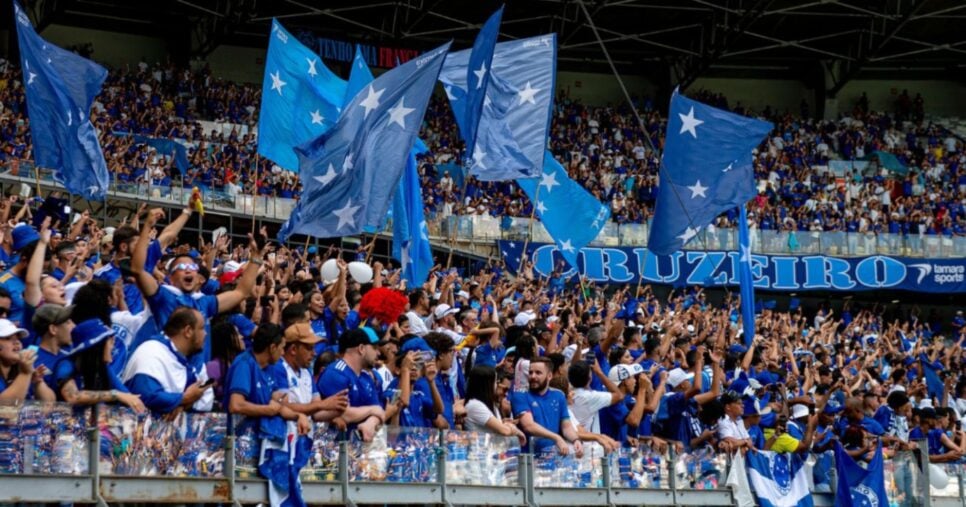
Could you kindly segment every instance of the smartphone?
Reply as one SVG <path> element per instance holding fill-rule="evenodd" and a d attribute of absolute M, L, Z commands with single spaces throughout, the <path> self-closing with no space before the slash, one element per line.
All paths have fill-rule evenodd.
<path fill-rule="evenodd" d="M 214 384 L 216 379 L 210 378 L 203 383 L 201 385 L 202 388 L 206 388 Z"/>
<path fill-rule="evenodd" d="M 35 354 L 37 354 L 39 350 L 39 347 L 36 345 L 31 345 L 26 348 L 27 351 L 31 351 Z"/>
<path fill-rule="evenodd" d="M 395 404 L 399 401 L 401 394 L 401 390 L 397 389 L 393 389 L 391 397 L 390 404 Z"/>
<path fill-rule="evenodd" d="M 270 296 L 262 296 L 260 300 L 260 305 L 263 306 L 269 306 L 271 303 L 272 297 Z"/>

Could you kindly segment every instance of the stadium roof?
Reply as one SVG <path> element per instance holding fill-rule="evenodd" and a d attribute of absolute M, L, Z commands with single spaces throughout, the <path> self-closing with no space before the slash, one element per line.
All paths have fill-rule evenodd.
<path fill-rule="evenodd" d="M 582 0 L 622 72 L 645 74 L 660 66 L 685 85 L 702 75 L 773 72 L 815 72 L 817 61 L 832 67 L 837 81 L 844 82 L 864 72 L 886 71 L 891 72 L 961 74 L 966 66 L 966 38 L 961 29 L 966 18 L 966 1 L 956 0 Z M 183 39 L 190 33 L 194 42 L 177 41 L 171 46 L 190 48 L 192 53 L 203 55 L 222 44 L 265 47 L 270 18 L 279 18 L 290 30 L 349 41 L 423 50 L 453 38 L 457 47 L 469 47 L 482 21 L 501 4 L 493 0 L 167 0 L 148 3 L 123 0 L 33 0 L 25 2 L 39 25 L 54 23 Z M 559 68 L 606 70 L 602 53 L 578 0 L 509 0 L 506 7 L 501 34 L 503 40 L 556 32 L 559 36 Z"/>

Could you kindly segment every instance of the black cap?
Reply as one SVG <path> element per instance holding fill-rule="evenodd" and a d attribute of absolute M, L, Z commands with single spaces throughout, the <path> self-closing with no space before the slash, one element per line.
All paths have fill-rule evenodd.
<path fill-rule="evenodd" d="M 339 337 L 339 349 L 341 354 L 350 349 L 361 345 L 370 344 L 376 346 L 385 344 L 386 340 L 380 340 L 375 331 L 367 326 L 347 331 Z"/>

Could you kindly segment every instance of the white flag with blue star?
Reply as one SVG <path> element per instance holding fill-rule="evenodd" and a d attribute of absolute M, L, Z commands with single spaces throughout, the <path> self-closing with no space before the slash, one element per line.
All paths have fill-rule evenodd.
<path fill-rule="evenodd" d="M 746 453 L 749 480 L 758 498 L 760 507 L 813 507 L 813 502 L 808 487 L 808 479 L 807 474 L 809 470 L 805 465 L 804 460 L 795 453 L 778 453 L 771 451 L 758 451 Z"/>

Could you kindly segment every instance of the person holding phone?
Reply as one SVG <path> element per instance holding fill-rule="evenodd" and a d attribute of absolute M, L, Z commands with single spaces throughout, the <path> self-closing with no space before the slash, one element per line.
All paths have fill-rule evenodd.
<path fill-rule="evenodd" d="M 155 414 L 175 417 L 184 410 L 207 411 L 211 410 L 214 398 L 205 368 L 194 368 L 191 358 L 202 351 L 205 338 L 205 320 L 201 313 L 194 309 L 182 307 L 172 313 L 164 328 L 164 334 L 145 341 L 134 350 L 121 376 L 126 387 L 134 394 L 140 395 L 145 406 Z"/>

